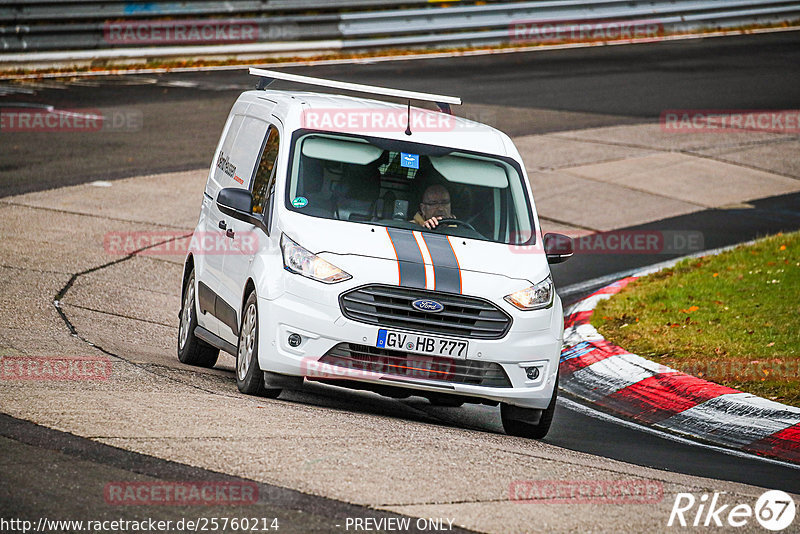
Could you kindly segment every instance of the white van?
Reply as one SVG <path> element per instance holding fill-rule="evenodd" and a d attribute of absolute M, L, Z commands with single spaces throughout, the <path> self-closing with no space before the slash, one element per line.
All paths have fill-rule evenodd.
<path fill-rule="evenodd" d="M 236 383 L 242 393 L 277 397 L 282 389 L 302 387 L 304 379 L 369 390 L 393 397 L 423 396 L 436 404 L 456 407 L 466 402 L 500 405 L 504 429 L 510 434 L 541 439 L 547 433 L 554 413 L 563 330 L 562 304 L 554 288 L 548 263 L 562 262 L 573 253 L 570 239 L 556 234 L 542 235 L 529 182 L 520 156 L 509 137 L 496 129 L 448 114 L 459 98 L 337 82 L 250 68 L 259 79 L 259 89 L 243 93 L 232 108 L 211 165 L 193 245 L 185 261 L 178 346 L 178 359 L 187 364 L 212 367 L 221 349 L 236 356 Z M 265 90 L 275 78 L 409 100 L 408 105 L 328 94 Z M 441 112 L 412 108 L 410 100 L 435 101 Z"/>

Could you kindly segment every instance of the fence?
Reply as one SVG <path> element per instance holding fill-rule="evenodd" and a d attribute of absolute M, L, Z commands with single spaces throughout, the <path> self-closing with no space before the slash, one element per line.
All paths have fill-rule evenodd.
<path fill-rule="evenodd" d="M 235 54 L 315 51 L 424 46 L 463 46 L 523 42 L 532 39 L 531 29 L 539 30 L 557 21 L 578 27 L 582 24 L 600 26 L 614 20 L 634 26 L 655 22 L 662 33 L 794 23 L 800 19 L 800 2 L 769 0 L 566 0 L 515 2 L 437 2 L 429 0 L 398 2 L 391 0 L 187 0 L 179 2 L 162 1 L 80 0 L 20 0 L 0 5 L 0 63 L 28 59 L 82 59 L 124 57 L 149 57 L 204 54 Z"/>

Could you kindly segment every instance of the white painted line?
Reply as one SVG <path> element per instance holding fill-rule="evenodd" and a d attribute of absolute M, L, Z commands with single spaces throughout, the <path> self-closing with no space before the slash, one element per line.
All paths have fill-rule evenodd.
<path fill-rule="evenodd" d="M 558 397 L 557 402 L 565 408 L 590 417 L 649 434 L 678 443 L 706 449 L 736 457 L 759 461 L 784 467 L 800 470 L 800 465 L 760 456 L 732 449 L 712 445 L 686 438 L 661 430 L 624 420 L 563 397 Z"/>
<path fill-rule="evenodd" d="M 592 311 L 596 308 L 599 302 L 610 298 L 612 294 L 604 294 L 599 294 L 583 299 L 577 303 L 569 307 L 565 315 L 581 312 Z"/>
<path fill-rule="evenodd" d="M 570 378 L 570 382 L 575 381 L 582 384 L 591 384 L 592 394 L 602 398 L 617 392 L 626 387 L 630 386 L 659 373 L 673 371 L 672 369 L 632 354 L 614 355 L 593 363 L 574 372 Z"/>
<path fill-rule="evenodd" d="M 712 440 L 722 439 L 745 446 L 800 423 L 800 409 L 784 405 L 758 397 L 749 393 L 732 393 L 716 397 L 676 414 L 656 424 L 660 427 Z"/>
<path fill-rule="evenodd" d="M 586 323 L 570 327 L 565 330 L 563 337 L 563 344 L 567 347 L 575 345 L 583 341 L 603 341 L 605 338 L 590 324 Z"/>
<path fill-rule="evenodd" d="M 630 276 L 641 269 L 635 268 L 598 277 L 564 287 L 557 290 L 558 295 L 562 297 L 567 297 L 571 295 L 583 293 L 598 288 L 605 286 L 616 281 Z M 570 306 L 569 310 L 573 309 Z"/>
<path fill-rule="evenodd" d="M 671 373 L 678 372 L 677 370 L 659 363 L 650 360 L 632 353 L 628 353 L 619 355 L 619 358 L 626 361 L 630 365 L 643 371 L 641 372 L 648 372 L 652 375 L 664 373 Z"/>

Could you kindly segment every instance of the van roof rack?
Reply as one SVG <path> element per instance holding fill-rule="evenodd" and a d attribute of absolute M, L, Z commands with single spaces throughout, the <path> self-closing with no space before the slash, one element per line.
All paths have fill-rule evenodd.
<path fill-rule="evenodd" d="M 252 75 L 259 76 L 260 80 L 257 84 L 257 89 L 263 90 L 276 80 L 282 80 L 339 89 L 384 96 L 391 96 L 405 99 L 434 102 L 442 112 L 452 114 L 450 104 L 461 105 L 463 101 L 458 97 L 432 94 L 380 87 L 324 79 L 250 67 L 248 72 Z"/>

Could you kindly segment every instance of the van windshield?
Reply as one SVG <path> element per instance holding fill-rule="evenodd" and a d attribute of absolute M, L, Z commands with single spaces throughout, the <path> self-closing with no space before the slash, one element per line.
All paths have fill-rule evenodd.
<path fill-rule="evenodd" d="M 314 132 L 298 136 L 294 145 L 286 200 L 288 209 L 316 217 L 424 231 L 509 244 L 533 244 L 535 233 L 528 199 L 519 171 L 506 160 L 488 155 L 453 151 L 439 147 L 371 138 Z M 424 224 L 435 217 L 438 224 L 432 230 Z"/>

